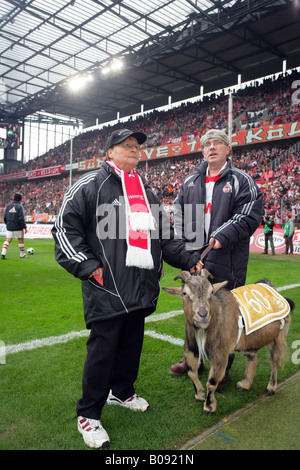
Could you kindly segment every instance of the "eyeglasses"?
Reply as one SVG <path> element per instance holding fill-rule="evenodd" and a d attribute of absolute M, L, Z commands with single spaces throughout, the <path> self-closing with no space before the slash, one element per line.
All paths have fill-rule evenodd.
<path fill-rule="evenodd" d="M 225 145 L 225 143 L 223 141 L 219 140 L 215 140 L 213 141 L 208 141 L 204 143 L 203 147 L 205 148 L 209 148 L 212 146 L 210 145 L 216 146 Z"/>
<path fill-rule="evenodd" d="M 121 146 L 126 148 L 127 149 L 132 149 L 132 148 L 138 151 L 140 150 L 140 145 L 135 143 L 129 142 L 123 142 L 119 144 Z"/>

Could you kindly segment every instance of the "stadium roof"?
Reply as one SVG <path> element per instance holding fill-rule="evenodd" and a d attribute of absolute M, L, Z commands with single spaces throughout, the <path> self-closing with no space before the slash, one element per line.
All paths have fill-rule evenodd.
<path fill-rule="evenodd" d="M 300 66 L 300 47 L 299 34 L 300 0 L 294 0 L 202 0 L 152 0 L 148 2 L 135 0 L 1 0 L 0 23 L 0 120 L 22 119 L 34 114 L 40 120 L 45 112 L 57 116 L 56 123 L 62 115 L 81 121 L 85 127 L 115 119 L 119 111 L 121 117 L 150 109 L 168 104 L 169 96 L 173 102 L 199 95 L 201 85 L 205 93 L 237 84 L 238 74 L 245 81 L 282 71 L 282 61 L 287 60 L 287 69 Z M 70 89 L 70 77 L 77 79 L 78 89 Z M 123 67 L 118 69 L 121 60 Z"/>

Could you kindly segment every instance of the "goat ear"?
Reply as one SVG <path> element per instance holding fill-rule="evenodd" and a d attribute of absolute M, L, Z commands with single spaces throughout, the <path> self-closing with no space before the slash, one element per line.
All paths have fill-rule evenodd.
<path fill-rule="evenodd" d="M 165 287 L 161 288 L 167 293 L 173 295 L 178 296 L 182 298 L 182 290 L 180 286 L 180 288 L 178 287 L 171 288 Z"/>
<path fill-rule="evenodd" d="M 186 281 L 190 276 L 191 278 L 191 276 L 190 272 L 186 271 L 183 271 L 179 273 L 174 279 L 174 280 L 181 279 L 184 281 L 182 282 L 186 282 Z"/>
<path fill-rule="evenodd" d="M 228 281 L 223 281 L 223 282 L 212 284 L 213 289 L 213 293 L 215 293 L 221 288 L 227 285 L 228 283 Z"/>
<path fill-rule="evenodd" d="M 205 276 L 206 278 L 211 277 L 209 278 L 213 278 L 213 277 L 207 269 L 203 268 L 201 271 L 201 274 Z"/>

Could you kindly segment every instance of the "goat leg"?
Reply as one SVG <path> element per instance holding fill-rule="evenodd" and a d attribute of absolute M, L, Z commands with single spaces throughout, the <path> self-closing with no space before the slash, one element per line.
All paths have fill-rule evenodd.
<path fill-rule="evenodd" d="M 279 362 L 281 355 L 276 340 L 269 345 L 268 344 L 269 354 L 269 360 L 271 364 L 271 374 L 269 382 L 267 387 L 268 395 L 269 396 L 273 395 L 276 391 L 277 387 L 277 374 Z"/>
<path fill-rule="evenodd" d="M 227 361 L 223 361 L 217 365 L 211 364 L 211 366 L 207 383 L 207 395 L 203 410 L 204 414 L 210 414 L 215 412 L 217 408 L 217 401 L 215 397 L 215 392 L 219 383 L 223 378 L 225 374 L 227 363 Z"/>
<path fill-rule="evenodd" d="M 205 399 L 205 390 L 198 376 L 199 360 L 199 358 L 195 356 L 193 352 L 189 351 L 185 351 L 185 358 L 187 366 L 188 371 L 188 375 L 192 381 L 194 385 L 195 389 L 195 401 L 204 401 Z"/>
<path fill-rule="evenodd" d="M 256 352 L 252 352 L 254 353 L 245 353 L 247 360 L 246 368 L 243 379 L 237 383 L 237 390 L 241 391 L 245 390 L 249 390 L 252 384 L 256 371 L 256 370 L 259 360 L 258 356 Z"/>

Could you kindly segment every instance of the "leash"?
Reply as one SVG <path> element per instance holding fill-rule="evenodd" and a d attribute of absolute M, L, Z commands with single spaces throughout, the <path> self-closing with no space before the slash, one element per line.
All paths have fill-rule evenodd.
<path fill-rule="evenodd" d="M 213 247 L 215 245 L 209 244 L 206 248 L 202 253 L 200 257 L 200 260 L 201 262 Z"/>
<path fill-rule="evenodd" d="M 208 244 L 205 249 L 200 256 L 200 261 L 202 262 L 203 260 L 209 252 L 214 246 L 213 244 Z M 193 275 L 197 275 L 196 271 Z"/>

